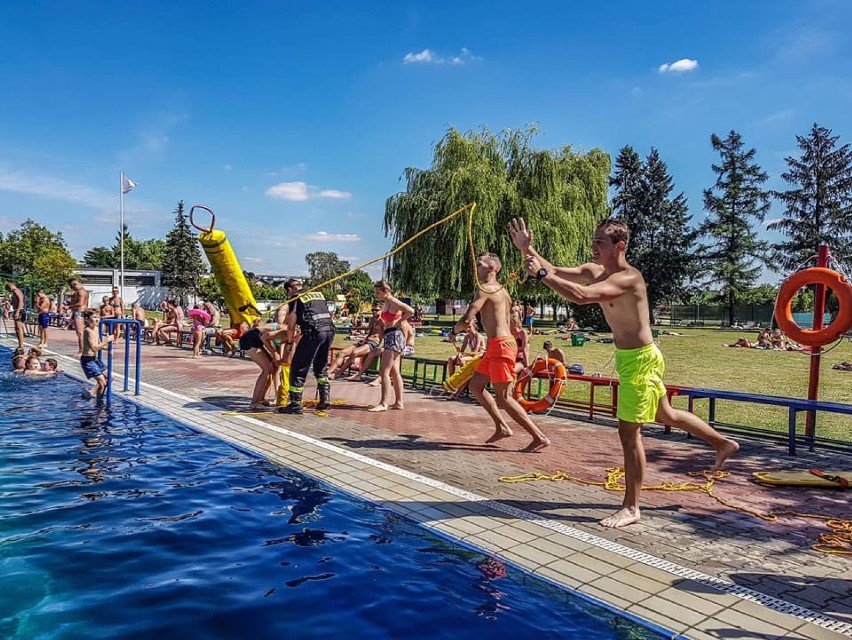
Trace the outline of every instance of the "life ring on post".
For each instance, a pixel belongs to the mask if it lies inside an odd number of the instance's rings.
[[[827,345],[837,340],[852,327],[852,286],[846,278],[834,270],[823,267],[812,267],[794,273],[782,284],[777,297],[775,314],[778,327],[792,340],[804,345],[814,347]],[[798,326],[793,318],[792,311],[792,300],[800,288],[813,284],[821,284],[835,292],[839,302],[839,310],[833,321],[827,326],[819,330],[806,329]]]
[[[527,413],[539,413],[549,411],[561,395],[567,380],[567,373],[564,364],[555,359],[537,358],[531,367],[527,367],[518,374],[513,396]],[[546,377],[550,379],[550,387],[548,393],[538,400],[527,400],[524,393],[531,380],[536,377],[541,378]]]

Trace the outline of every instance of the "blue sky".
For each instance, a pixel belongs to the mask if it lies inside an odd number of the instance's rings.
[[[14,0],[0,4],[0,232],[16,228],[27,216],[63,234],[76,258],[95,245],[111,246],[117,231],[119,172],[123,170],[138,186],[125,199],[126,221],[135,239],[161,237],[172,227],[177,200],[213,207],[244,268],[259,273],[303,273],[305,253],[330,250],[357,265],[390,249],[381,227],[385,199],[403,187],[399,179],[406,166],[429,166],[433,145],[451,124],[464,131],[484,125],[495,131],[538,123],[537,147],[603,148],[613,155],[628,143],[644,157],[654,145],[668,165],[678,190],[685,191],[694,223],[703,219],[701,191],[712,184],[710,134],[737,129],[778,188],[785,155],[798,154],[794,135],[807,133],[815,121],[852,143],[852,3],[843,0],[731,2],[416,2],[29,2]]]

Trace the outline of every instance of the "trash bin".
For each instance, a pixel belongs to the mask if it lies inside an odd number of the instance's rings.
[[[654,338],[658,338],[660,334],[659,330],[657,329],[652,329],[652,337]]]
[[[586,340],[585,334],[581,333],[573,333],[571,339],[571,347],[579,347],[583,346]]]

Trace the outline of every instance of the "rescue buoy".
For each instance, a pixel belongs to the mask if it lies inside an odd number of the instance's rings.
[[[793,273],[781,286],[776,303],[775,315],[778,326],[791,340],[804,345],[813,347],[827,345],[837,340],[852,327],[852,284],[836,271],[823,267],[813,267]],[[814,284],[821,284],[833,290],[838,298],[839,308],[837,315],[829,325],[819,330],[807,329],[798,326],[792,316],[792,300],[800,288]]]
[[[252,323],[254,319],[261,315],[256,306],[256,302],[236,256],[224,232],[215,228],[215,215],[211,209],[203,205],[194,205],[190,210],[189,218],[192,225],[201,232],[198,237],[228,308],[232,326],[238,326],[242,322]],[[211,223],[209,228],[198,226],[194,221],[194,213],[196,209],[201,209],[211,214]]]
[[[444,389],[451,393],[455,393],[467,382],[472,378],[482,357],[481,355],[476,355],[465,363],[465,364],[454,372],[443,384]]]
[[[537,413],[549,411],[561,395],[567,380],[567,372],[563,363],[555,359],[536,358],[531,367],[525,368],[518,376],[514,391],[514,397],[527,413]],[[527,400],[524,394],[526,388],[534,377],[542,378],[546,377],[550,379],[550,387],[548,393],[538,400]]]

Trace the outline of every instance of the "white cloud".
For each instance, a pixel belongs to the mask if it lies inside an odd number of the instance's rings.
[[[315,233],[306,235],[302,237],[305,240],[317,242],[358,242],[362,239],[356,234],[337,234],[320,231]]]
[[[293,201],[304,201],[309,199],[307,183],[299,181],[299,182],[280,183],[266,190],[266,195],[278,199]]]
[[[246,257],[241,258],[241,261],[252,264],[260,264],[264,262],[263,258],[251,257],[246,256]]]
[[[459,65],[471,62],[477,62],[482,61],[481,57],[473,55],[468,49],[463,47],[458,54],[447,57],[436,54],[435,52],[428,48],[418,53],[410,52],[403,57],[403,64],[446,64]]]
[[[347,199],[351,198],[352,194],[348,192],[336,190],[320,190],[316,197],[322,198],[341,199]]]
[[[266,189],[266,195],[273,198],[291,201],[305,201],[311,199],[327,198],[334,199],[348,199],[352,197],[352,193],[343,191],[331,189],[322,189],[309,185],[302,181],[294,182],[283,182]]]
[[[410,52],[404,56],[403,61],[405,64],[420,63],[432,63],[435,59],[434,53],[430,49],[426,49],[419,53],[414,53]]]
[[[23,172],[10,170],[0,167],[0,191],[7,191],[38,196],[50,199],[71,201],[105,210],[114,209],[117,198],[116,194],[110,194],[105,191],[42,175],[29,175]]]
[[[686,58],[670,63],[662,64],[658,69],[659,73],[680,73],[692,71],[698,68],[698,61]]]

